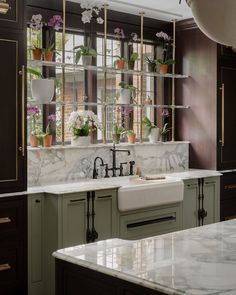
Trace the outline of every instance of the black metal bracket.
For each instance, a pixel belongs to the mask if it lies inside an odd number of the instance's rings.
[[[87,223],[86,238],[86,242],[88,243],[92,242],[92,233],[90,229],[90,201],[91,195],[90,197],[90,192],[87,192]]]
[[[95,211],[94,207],[95,199],[95,193],[96,192],[92,191],[92,214],[91,212],[92,222],[91,234],[92,242],[93,242],[98,238],[98,234],[95,228]]]

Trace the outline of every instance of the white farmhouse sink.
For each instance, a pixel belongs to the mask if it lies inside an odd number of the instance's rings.
[[[177,178],[171,177],[166,177],[168,178],[157,180],[149,180],[135,179],[131,179],[129,184],[123,186],[119,188],[118,193],[118,207],[120,211],[126,211],[144,208],[148,207],[168,204],[183,201],[184,191],[184,186],[183,181]]]

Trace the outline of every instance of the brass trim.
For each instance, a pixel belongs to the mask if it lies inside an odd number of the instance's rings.
[[[174,19],[172,20],[173,24],[173,40],[172,55],[172,59],[175,60],[176,51],[175,46],[176,48],[176,20]],[[176,109],[172,108],[172,129],[171,127],[172,133],[172,141],[175,141],[175,110]],[[172,104],[174,107],[175,103],[175,78],[172,78]],[[175,64],[173,64],[172,67],[172,73],[174,76],[175,72]]]
[[[18,181],[18,60],[19,42],[16,40],[6,39],[0,38],[0,41],[15,43],[16,47],[16,174],[14,179],[4,179],[0,180],[0,183],[9,182],[13,182]]]
[[[221,103],[222,110],[221,117],[221,140],[219,140],[220,143],[222,148],[224,147],[225,143],[225,86],[223,82],[222,85],[220,88],[221,92],[222,92]]]
[[[22,69],[19,73],[22,77],[22,86],[21,84],[22,90],[22,98],[21,96],[22,102],[22,147],[21,145],[18,149],[22,154],[23,158],[25,155],[25,67],[23,64]]]
[[[141,75],[140,80],[141,85],[140,86],[140,105],[141,103],[140,112],[140,143],[144,142],[143,141],[143,126],[142,122],[143,114],[143,106],[142,108],[143,102],[143,87],[144,79],[143,75]],[[140,53],[141,59],[140,57],[141,67],[141,71],[145,70],[144,69],[143,60],[143,53],[144,29],[144,18],[145,12],[141,12],[139,13],[141,20],[141,27],[140,38],[141,36],[140,45]]]
[[[66,0],[63,0],[63,22],[62,41],[62,62],[64,65],[65,61],[65,52],[66,34]],[[65,143],[65,107],[63,104],[61,107],[61,142],[63,146]],[[64,103],[65,99],[65,67],[62,67],[62,100]]]
[[[6,19],[2,18],[0,18],[0,20],[10,22],[17,23],[19,19],[18,18],[18,12],[19,14],[18,8],[19,8],[18,4],[18,0],[15,0],[16,6],[16,11],[15,20]],[[10,8],[11,10],[11,7]]]
[[[2,217],[4,218],[0,218],[0,224],[10,223],[13,221],[8,217]]]
[[[11,269],[11,268],[10,264],[6,263],[7,264],[1,264],[0,267],[0,271],[5,271]]]

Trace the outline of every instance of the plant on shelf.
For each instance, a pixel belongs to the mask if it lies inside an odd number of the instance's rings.
[[[48,123],[48,124],[46,128],[46,132],[43,137],[43,143],[44,147],[50,147],[52,144],[52,126],[56,121],[56,116],[55,114],[51,114],[47,117]]]
[[[113,136],[113,141],[115,144],[119,144],[121,139],[125,134],[126,130],[122,126],[118,126],[116,123],[113,127],[112,138]]]
[[[36,77],[36,78],[31,80],[31,94],[33,98],[34,99],[41,104],[45,104],[50,103],[54,96],[55,90],[55,79],[44,78],[41,72],[35,69],[28,67],[27,70],[28,73]]]
[[[168,133],[170,132],[171,128],[167,128],[168,124],[169,123],[165,123],[162,129],[160,129],[160,133],[162,142],[166,142],[168,138]]]
[[[128,61],[128,67],[130,70],[134,70],[135,65],[135,61],[137,61],[139,57],[138,53],[137,52],[133,52],[130,57]]]
[[[136,138],[136,132],[135,134],[134,130],[127,130],[126,133],[128,141],[130,144],[135,144]]]
[[[92,60],[93,56],[95,58],[97,54],[96,50],[87,46],[81,45],[74,47],[75,53],[75,60],[76,64],[78,64],[80,60],[80,59],[82,55],[82,62],[84,66],[87,66],[92,64]]]
[[[148,57],[149,56],[145,56],[146,61],[147,65],[148,72],[155,72],[156,70],[157,63],[158,63],[156,59]]]
[[[156,36],[161,43],[162,49],[162,51],[161,54],[163,56],[156,61],[160,64],[160,74],[166,74],[168,71],[168,66],[175,63],[175,60],[171,58],[172,50],[172,40],[170,36],[164,32],[161,31],[161,32],[156,33]]]
[[[41,131],[37,128],[37,121],[39,117],[40,113],[40,109],[36,106],[29,106],[28,104],[27,109],[27,117],[30,122],[30,139],[29,137],[31,147],[38,147],[39,143],[39,136],[41,135]]]
[[[145,132],[144,137],[148,137],[150,142],[153,143],[157,143],[155,142],[159,141],[160,134],[160,130],[154,123],[153,124],[149,118],[145,117],[142,122],[145,128]]]
[[[30,27],[32,30],[32,37],[35,38],[32,43],[32,47],[29,49],[32,51],[33,59],[36,60],[41,60],[42,56],[42,54],[41,39],[40,32],[43,26],[42,17],[42,15],[38,14],[36,15],[32,15],[30,22]]]
[[[71,145],[75,146],[80,145],[89,145],[90,143],[90,133],[94,131],[98,128],[98,129],[102,129],[98,121],[97,115],[95,115],[95,113],[91,111],[83,111],[79,110],[81,111],[73,111],[70,115],[70,116],[68,120],[68,129],[71,131],[72,135],[71,141]]]
[[[117,69],[122,70],[125,68],[127,61],[127,59],[123,57],[117,56],[115,56],[113,57],[117,59],[114,61],[114,65]]]
[[[132,85],[130,85],[126,83],[123,81],[122,80],[119,84],[120,88],[121,86],[120,93],[120,104],[130,104],[132,98],[135,98],[136,90],[136,88]]]

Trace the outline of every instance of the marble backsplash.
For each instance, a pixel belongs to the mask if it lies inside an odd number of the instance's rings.
[[[85,147],[58,146],[49,148],[28,148],[28,186],[34,186],[45,185],[80,181],[86,178],[92,178],[93,164],[95,157],[99,156],[111,167],[112,161],[111,144],[104,145],[100,144],[98,145],[92,145]],[[134,171],[136,171],[137,167],[140,167],[142,174],[151,174],[167,172],[175,172],[187,170],[189,166],[189,142],[169,142],[163,143],[151,144],[147,143],[131,145],[129,144],[120,144],[116,148],[129,149],[131,153],[129,157],[126,153],[117,153],[117,167],[121,161],[122,162],[136,161]],[[124,174],[128,175],[129,165],[125,165]],[[100,169],[99,173],[101,177],[104,172]]]

